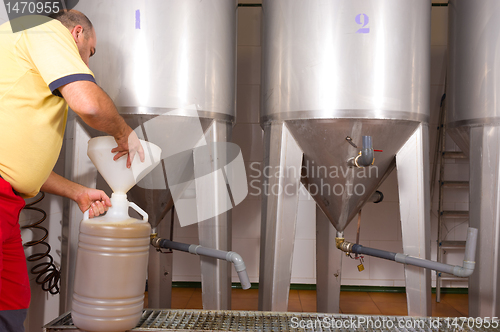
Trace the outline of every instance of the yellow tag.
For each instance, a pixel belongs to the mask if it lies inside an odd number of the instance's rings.
[[[363,271],[364,269],[364,268],[363,264],[359,264],[357,267],[359,272]]]

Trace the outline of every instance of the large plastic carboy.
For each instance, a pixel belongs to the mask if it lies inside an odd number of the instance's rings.
[[[113,137],[107,136],[90,139],[87,154],[113,191],[111,198],[112,205],[104,216],[89,219],[87,211],[80,225],[80,229],[72,309],[73,323],[81,330],[96,332],[115,332],[128,330],[134,328],[140,319],[143,308],[151,228],[146,213],[134,203],[128,201],[126,193],[159,163],[161,156],[161,149],[152,143],[141,141],[145,154],[145,161],[140,163],[139,156],[134,157],[131,169],[126,168],[126,155],[114,162],[111,150],[117,145]],[[129,208],[134,209],[142,216],[142,220],[131,218],[128,213]]]

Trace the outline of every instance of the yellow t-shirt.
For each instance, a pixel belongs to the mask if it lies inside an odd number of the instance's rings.
[[[46,23],[17,33],[12,33],[9,21],[0,26],[0,175],[25,197],[31,197],[37,194],[51,172],[58,158],[62,144],[68,109],[67,104],[57,89],[62,86],[71,82],[85,80],[95,82],[92,72],[81,59],[77,46],[69,30],[56,20],[50,20]]]

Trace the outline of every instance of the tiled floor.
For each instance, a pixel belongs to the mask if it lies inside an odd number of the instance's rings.
[[[340,309],[342,313],[351,314],[380,315],[392,315],[403,316],[407,315],[406,300],[406,295],[401,293],[360,292],[341,292],[340,301]],[[464,317],[468,316],[468,294],[441,294],[441,303],[436,303],[434,293],[432,296],[432,316],[447,317]],[[200,288],[172,288],[172,309],[202,309],[202,296]],[[289,299],[288,311],[293,312],[316,312],[316,290],[290,290]],[[258,310],[258,289],[253,289],[248,290],[232,289],[232,310]]]

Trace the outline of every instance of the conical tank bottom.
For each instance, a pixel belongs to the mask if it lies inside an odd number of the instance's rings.
[[[128,193],[129,199],[143,208],[149,214],[149,221],[152,227],[156,227],[163,219],[174,204],[167,180],[163,162],[159,162],[161,163],[137,184],[139,185],[133,187]],[[137,114],[122,114],[127,123],[133,128],[141,127],[146,122],[156,117],[151,115]],[[186,127],[186,122],[190,123],[193,121],[191,118],[183,116],[170,116],[164,119],[169,121],[171,125],[181,128]],[[210,118],[199,118],[203,133],[205,133],[214,120]],[[175,144],[175,140],[170,139],[166,134],[164,139],[172,144]],[[151,139],[152,133],[148,132],[148,139]],[[154,186],[149,185],[151,182],[155,182]],[[160,187],[162,189],[150,189]]]
[[[302,181],[306,188],[333,225],[339,231],[343,231],[349,223],[393,168],[396,154],[418,127],[419,122],[403,120],[339,119],[308,119],[306,120],[292,120],[286,121],[287,126],[304,153],[304,158],[302,172]],[[384,152],[375,152],[375,161],[373,166],[359,168],[347,165],[349,160],[356,157],[361,150],[362,136],[371,136],[373,141],[373,148]],[[357,149],[347,141],[347,137],[351,138]]]
[[[103,136],[93,138],[89,140],[87,154],[101,175],[115,193],[127,193],[132,187],[157,166],[160,161],[161,155],[161,149],[154,144],[142,140],[140,141],[144,151],[144,162],[141,162],[139,156],[135,157],[130,168],[126,168],[127,156],[124,156],[115,161],[113,158],[115,154],[110,151],[118,145],[112,136]]]

